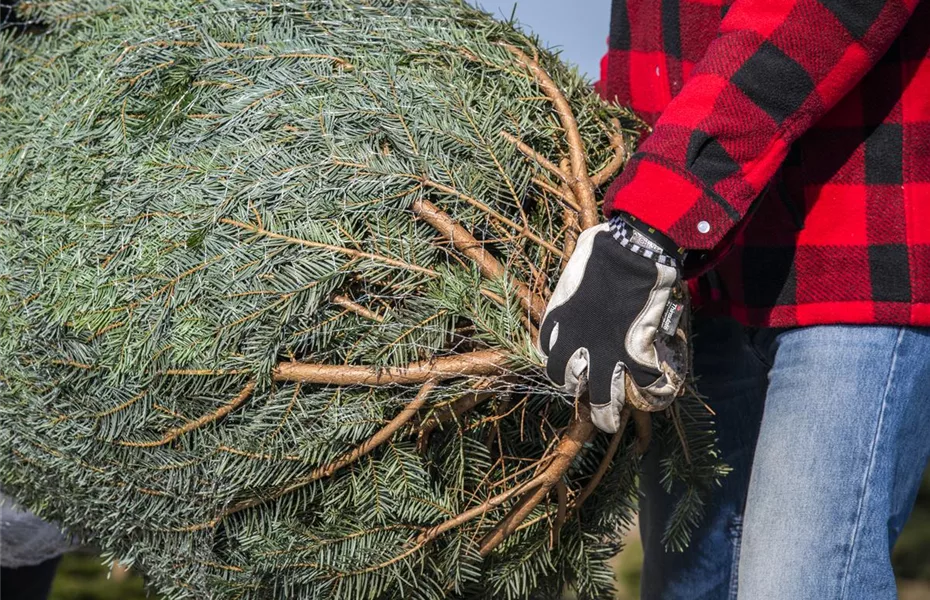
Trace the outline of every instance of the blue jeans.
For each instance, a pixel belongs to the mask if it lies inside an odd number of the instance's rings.
[[[897,598],[890,558],[892,547],[911,511],[930,452],[930,329],[892,326],[817,326],[788,329],[752,329],[722,317],[695,321],[695,370],[698,387],[716,413],[719,449],[733,471],[710,495],[705,517],[685,553],[665,552],[660,537],[675,500],[660,486],[658,462],[661,448],[654,447],[644,456],[640,524],[645,553],[641,592],[642,600],[884,600]]]

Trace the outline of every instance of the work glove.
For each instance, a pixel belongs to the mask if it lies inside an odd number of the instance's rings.
[[[545,358],[547,376],[562,390],[578,398],[587,387],[593,423],[601,430],[612,433],[619,429],[621,408],[628,402],[638,409],[653,411],[664,409],[677,395],[683,386],[689,365],[689,347],[682,317],[687,310],[686,293],[681,281],[679,265],[680,255],[668,239],[628,215],[614,217],[610,221],[583,231],[548,303],[539,332],[537,348]]]

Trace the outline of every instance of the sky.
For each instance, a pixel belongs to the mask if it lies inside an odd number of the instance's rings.
[[[501,19],[508,18],[516,4],[516,16],[523,26],[539,35],[546,45],[562,48],[562,59],[575,64],[593,81],[598,78],[600,57],[606,52],[611,0],[470,0]]]

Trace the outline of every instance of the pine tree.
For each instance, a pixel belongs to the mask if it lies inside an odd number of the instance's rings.
[[[37,513],[60,522],[126,565],[136,565],[166,598],[319,599],[557,598],[568,584],[583,598],[609,597],[613,579],[606,564],[635,513],[638,459],[652,438],[662,443],[667,486],[687,490],[665,535],[672,550],[685,546],[707,490],[726,472],[714,453],[711,415],[693,393],[657,413],[626,410],[631,425],[612,437],[594,433],[583,398],[566,398],[546,380],[532,339],[551,287],[582,229],[598,221],[598,192],[619,171],[640,125],[628,111],[602,102],[578,73],[517,29],[456,0],[317,0],[265,3],[236,0],[60,0],[17,5],[21,25],[0,33],[0,483]]]

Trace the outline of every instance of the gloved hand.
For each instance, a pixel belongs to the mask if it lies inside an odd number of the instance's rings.
[[[549,301],[541,324],[537,347],[546,358],[546,372],[550,379],[567,393],[578,396],[587,385],[593,423],[601,430],[613,433],[619,428],[621,409],[627,401],[642,410],[661,410],[671,402],[682,388],[689,362],[686,336],[678,327],[688,304],[681,280],[677,253],[667,246],[670,241],[629,217],[618,217],[583,231]]]

